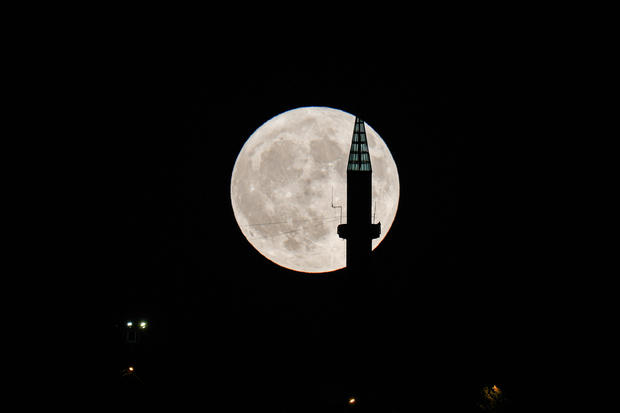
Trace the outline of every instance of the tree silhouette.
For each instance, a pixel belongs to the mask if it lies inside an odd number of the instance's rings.
[[[486,412],[508,412],[510,405],[509,400],[505,396],[502,390],[498,386],[495,385],[491,386],[486,386],[482,388],[481,395],[481,400],[479,404],[479,408]]]

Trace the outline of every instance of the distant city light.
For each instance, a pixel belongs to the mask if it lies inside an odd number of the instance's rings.
[[[126,327],[132,327],[133,325],[132,321],[128,321],[126,325],[128,326]]]
[[[133,372],[134,370],[135,369],[131,366],[128,368],[129,372]]]
[[[140,324],[140,328],[145,329],[147,324],[145,321],[141,321]]]
[[[348,402],[350,405],[354,405],[356,403],[356,399],[354,398],[350,398]]]
[[[501,391],[499,389],[495,384],[492,388],[493,391],[497,393]]]

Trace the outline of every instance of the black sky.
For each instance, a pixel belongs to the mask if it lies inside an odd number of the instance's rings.
[[[333,58],[314,51],[286,60],[261,55],[208,58],[205,53],[182,59],[172,55],[142,55],[127,48],[117,59],[99,66],[92,91],[99,122],[89,154],[95,166],[92,226],[95,257],[90,265],[107,308],[102,311],[110,329],[110,380],[129,360],[120,338],[123,323],[130,318],[146,317],[151,327],[136,362],[146,383],[168,395],[219,406],[240,405],[290,406],[303,399],[307,406],[335,406],[349,393],[383,406],[406,406],[413,398],[420,405],[474,406],[481,384],[506,383],[518,390],[544,325],[536,315],[541,305],[537,292],[550,282],[535,280],[529,266],[538,249],[524,243],[523,227],[533,198],[523,198],[518,176],[528,176],[527,165],[516,166],[523,151],[504,115],[521,107],[525,98],[515,92],[514,80],[519,71],[493,53],[449,52],[421,57],[415,49],[402,51],[397,59],[384,52],[374,59],[371,50],[351,58]],[[346,306],[348,286],[340,272],[312,276],[281,268],[264,258],[245,240],[234,220],[228,192],[233,164],[245,140],[264,122],[283,111],[302,106],[328,106],[359,115],[381,134],[394,156],[400,176],[400,201],[395,223],[374,255],[380,282],[362,316]]]

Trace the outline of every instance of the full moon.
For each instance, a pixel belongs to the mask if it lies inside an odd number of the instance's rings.
[[[338,223],[346,223],[347,210],[346,199],[346,170],[356,116],[343,111],[326,107],[303,107],[284,112],[272,118],[259,127],[244,144],[234,164],[231,181],[231,202],[235,218],[242,233],[252,246],[272,262],[291,270],[309,273],[322,273],[338,270],[346,266],[346,242],[337,235]],[[381,222],[381,236],[372,241],[373,250],[385,238],[395,218],[399,200],[399,179],[396,164],[385,142],[370,125],[365,124],[372,169],[372,202],[374,222]]]

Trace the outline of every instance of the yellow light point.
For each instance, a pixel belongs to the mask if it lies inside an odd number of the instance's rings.
[[[497,393],[501,392],[500,391],[500,390],[495,384],[492,388],[493,391]]]
[[[134,371],[134,368],[130,366],[128,369],[131,373],[132,372]]]
[[[351,406],[352,405],[356,403],[356,399],[354,398],[350,398],[348,402]]]

